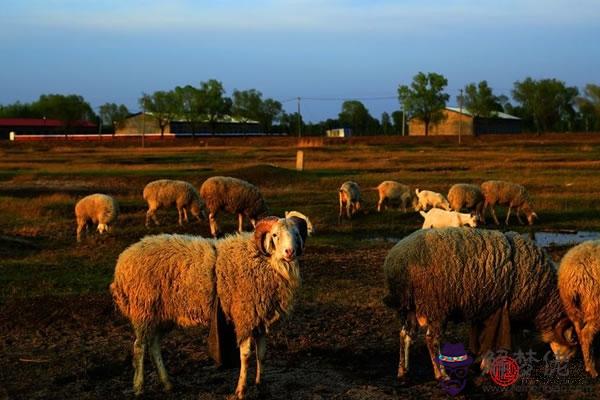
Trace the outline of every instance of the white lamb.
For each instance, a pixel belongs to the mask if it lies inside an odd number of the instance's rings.
[[[435,208],[433,208],[426,213],[420,210],[420,214],[425,218],[422,229],[452,227],[458,227],[469,226],[475,228],[477,225],[477,216],[472,214],[465,213],[461,213],[454,211],[447,211]]]
[[[450,206],[448,201],[445,196],[439,193],[426,190],[420,191],[416,188],[415,192],[417,196],[418,200],[417,206],[415,207],[416,211],[424,210],[427,211],[428,207],[437,208],[442,208],[446,210],[450,211]]]

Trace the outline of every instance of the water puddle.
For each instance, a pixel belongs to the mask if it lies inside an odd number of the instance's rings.
[[[584,241],[600,239],[600,232],[594,231],[555,231],[551,232],[543,231],[535,232],[535,237],[534,239],[539,246],[544,247],[575,245],[584,242]],[[523,236],[530,237],[528,233]]]

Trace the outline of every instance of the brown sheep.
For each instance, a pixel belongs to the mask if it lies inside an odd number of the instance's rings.
[[[75,207],[75,213],[77,224],[77,242],[81,241],[81,234],[84,228],[87,232],[88,223],[98,224],[97,229],[101,235],[104,231],[109,232],[110,228],[117,220],[119,213],[119,206],[116,200],[112,197],[104,194],[96,193],[85,197],[78,201]]]
[[[181,226],[184,219],[188,223],[188,210],[200,222],[205,216],[204,205],[195,188],[188,182],[177,180],[163,179],[149,182],[143,190],[143,197],[148,204],[148,210],[146,214],[146,219],[145,224],[148,228],[151,217],[156,225],[160,225],[156,215],[156,211],[161,208],[175,205],[178,211],[178,222]]]
[[[482,218],[482,213],[485,201],[483,194],[480,187],[476,185],[459,183],[460,184],[454,184],[449,190],[447,198],[452,210],[459,212],[464,208],[468,209],[470,211],[474,211],[481,222]]]
[[[237,398],[243,398],[246,389],[247,371],[252,341],[255,345],[257,361],[256,384],[260,384],[262,365],[266,349],[266,333],[273,324],[291,311],[295,295],[300,283],[299,257],[303,251],[307,233],[306,222],[299,218],[282,219],[270,217],[259,222],[254,233],[242,233],[217,240],[185,235],[166,235],[148,236],[124,250],[118,258],[113,281],[110,288],[115,303],[119,309],[132,323],[136,337],[133,350],[135,372],[133,386],[136,394],[142,393],[144,380],[144,357],[147,347],[158,371],[158,375],[166,390],[172,387],[161,356],[160,339],[173,327],[211,326],[211,339],[215,325],[225,324],[233,325],[235,341],[240,350],[241,367],[236,392]],[[219,345],[223,333],[217,332]]]
[[[398,377],[403,377],[408,370],[409,345],[415,334],[417,324],[427,330],[426,341],[436,378],[441,378],[443,374],[435,360],[438,353],[439,341],[447,321],[453,317],[469,322],[476,326],[484,323],[498,311],[506,307],[511,323],[533,324],[542,335],[542,340],[550,344],[552,349],[559,360],[568,359],[574,351],[573,329],[564,313],[558,292],[556,271],[548,257],[530,241],[513,232],[505,233],[467,228],[443,228],[417,231],[398,242],[390,251],[385,260],[384,267],[388,292],[384,302],[397,311],[401,322]]]
[[[200,194],[204,200],[209,213],[209,220],[211,232],[214,238],[221,234],[216,218],[217,214],[221,211],[238,215],[238,232],[243,232],[243,219],[245,215],[251,222],[254,227],[257,220],[266,215],[268,211],[266,204],[263,197],[258,188],[250,183],[243,180],[231,177],[217,176],[208,179],[200,186]]]
[[[380,212],[382,208],[387,209],[388,205],[397,205],[401,208],[403,212],[406,212],[408,207],[414,209],[418,201],[416,196],[409,186],[393,181],[385,181],[376,187],[379,196],[379,200],[377,206],[377,211]]]
[[[600,329],[600,240],[585,242],[574,247],[567,252],[561,261],[558,273],[558,282],[561,299],[567,314],[574,325],[580,343],[586,370],[594,379],[598,376],[592,346],[594,338]]]
[[[533,224],[534,220],[538,217],[531,207],[528,193],[524,186],[510,182],[495,180],[482,182],[481,189],[485,199],[482,216],[483,223],[485,223],[485,215],[488,208],[490,209],[495,223],[499,225],[494,209],[495,205],[506,205],[508,208],[505,224],[508,225],[511,209],[516,208],[515,212],[519,223],[524,224],[520,217],[520,211],[526,215],[529,225]]]

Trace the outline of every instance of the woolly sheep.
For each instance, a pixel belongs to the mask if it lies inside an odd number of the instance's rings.
[[[360,210],[361,206],[361,193],[359,185],[355,182],[351,181],[347,181],[342,184],[338,192],[339,196],[339,212],[338,221],[340,221],[344,213],[345,208],[347,218],[349,219]]]
[[[161,358],[160,339],[175,325],[186,327],[211,325],[211,333],[216,320],[222,318],[233,325],[235,340],[240,349],[241,368],[236,391],[237,398],[243,398],[246,389],[247,371],[252,339],[254,341],[257,360],[256,384],[260,384],[262,365],[266,349],[265,335],[273,324],[291,311],[294,298],[300,282],[298,257],[302,254],[306,237],[306,222],[298,218],[282,219],[270,217],[258,222],[255,232],[232,235],[219,240],[185,235],[167,235],[147,236],[121,253],[116,264],[114,280],[110,287],[114,301],[119,309],[132,323],[136,337],[133,348],[134,367],[135,371],[133,384],[136,395],[142,393],[144,378],[144,355],[147,347],[158,371],[158,375],[166,390],[173,388]]]
[[[484,197],[480,187],[476,185],[460,183],[452,186],[449,191],[447,198],[451,209],[458,212],[465,208],[471,211],[474,211],[480,220],[482,219],[482,214],[484,203]]]
[[[494,210],[495,205],[506,205],[508,208],[505,224],[508,225],[511,209],[516,207],[516,215],[519,223],[523,224],[519,214],[521,211],[526,215],[529,225],[533,224],[534,219],[538,217],[529,204],[530,201],[528,193],[524,186],[506,181],[493,180],[482,183],[481,189],[485,199],[482,216],[482,220],[485,224],[485,215],[488,207],[497,226],[499,223]]]
[[[600,329],[600,240],[585,242],[574,247],[567,252],[561,261],[558,273],[558,284],[561,298],[567,314],[574,325],[580,343],[586,370],[595,379],[598,375],[595,365],[593,350],[593,344],[594,338]]]
[[[155,212],[160,208],[175,205],[177,209],[179,217],[178,222],[182,226],[182,220],[188,221],[188,210],[199,221],[206,217],[204,204],[193,185],[187,182],[178,180],[161,179],[153,181],[147,184],[143,191],[143,198],[148,204],[148,210],[146,214],[145,226],[149,227],[150,217],[154,221],[156,225],[160,225]]]
[[[238,215],[238,231],[243,232],[243,216],[248,217],[254,227],[257,220],[267,214],[268,210],[263,197],[258,188],[250,183],[243,180],[231,177],[216,176],[208,179],[204,182],[200,188],[200,193],[206,204],[209,214],[209,219],[211,234],[215,237],[219,236],[220,232],[216,218],[217,214],[221,211]]]
[[[442,194],[435,192],[426,190],[420,191],[416,188],[415,192],[417,196],[418,200],[417,206],[415,208],[416,211],[424,210],[426,211],[430,206],[433,208],[441,208],[449,211],[450,207],[448,201]]]
[[[297,217],[302,219],[306,221],[307,226],[307,230],[308,236],[312,236],[315,232],[314,228],[309,218],[305,215],[297,211],[285,211],[285,218]]]
[[[399,205],[404,213],[408,207],[414,208],[417,203],[417,198],[410,189],[409,186],[393,181],[385,181],[380,184],[376,188],[378,192],[379,198],[377,206],[377,211],[380,212],[383,206],[386,210],[389,205]]]
[[[75,208],[75,213],[77,224],[77,242],[81,241],[81,233],[84,227],[87,233],[88,223],[98,224],[97,229],[101,235],[104,231],[109,232],[110,226],[116,222],[119,212],[119,207],[117,201],[112,197],[104,194],[96,193],[85,197],[77,202]]]
[[[465,213],[461,213],[454,211],[447,211],[435,208],[432,208],[426,213],[420,210],[420,214],[424,217],[424,222],[421,229],[436,228],[469,226],[475,228],[477,225],[477,219],[476,215]]]
[[[426,341],[436,378],[442,378],[442,372],[435,361],[438,351],[440,336],[447,321],[452,317],[458,316],[476,326],[484,322],[497,311],[506,308],[512,323],[532,323],[541,332],[543,342],[549,342],[558,360],[565,360],[573,354],[573,329],[564,313],[558,292],[556,272],[549,258],[529,240],[513,232],[506,233],[466,228],[444,228],[417,231],[398,242],[389,252],[383,266],[388,292],[384,302],[397,311],[401,323],[400,338],[400,357],[398,377],[402,378],[409,369],[408,355],[410,343],[416,333],[417,324],[427,330]]]

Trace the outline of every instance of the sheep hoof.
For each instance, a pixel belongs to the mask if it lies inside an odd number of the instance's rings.
[[[596,370],[594,369],[596,368],[592,368],[589,370],[588,371],[591,377],[595,379],[596,378],[598,377],[598,374]]]
[[[171,392],[173,389],[173,384],[169,381],[165,382],[163,382],[164,390],[166,392]]]
[[[245,388],[241,389],[236,389],[235,396],[236,399],[244,399],[245,397]]]

